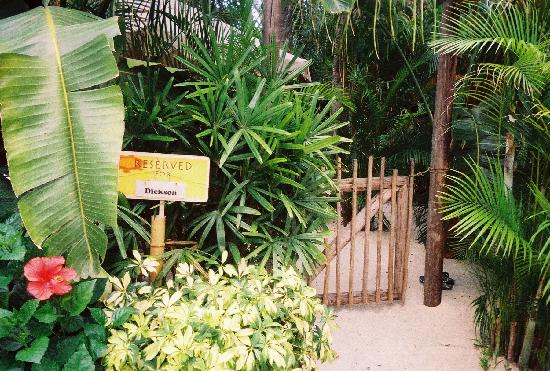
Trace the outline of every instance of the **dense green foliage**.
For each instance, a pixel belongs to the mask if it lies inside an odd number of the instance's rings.
[[[545,352],[550,340],[549,314],[550,284],[548,279],[550,238],[550,210],[547,196],[550,183],[550,129],[548,121],[548,107],[550,73],[548,36],[550,32],[550,25],[542,7],[535,2],[528,2],[507,6],[501,5],[487,6],[469,2],[456,9],[450,20],[446,35],[441,35],[433,44],[438,51],[465,54],[475,63],[460,80],[457,94],[458,114],[453,126],[455,136],[461,144],[463,158],[459,158],[455,166],[460,167],[467,163],[466,170],[450,177],[451,183],[442,198],[446,218],[454,221],[452,229],[459,239],[458,245],[467,259],[474,262],[483,293],[475,302],[476,318],[482,342],[498,355],[508,348],[512,324],[519,324],[519,334],[524,334],[521,349],[515,344],[513,359],[518,352],[521,369],[527,368],[536,331],[540,339],[536,358],[541,368],[548,367],[548,356]],[[506,135],[514,138],[515,162],[512,170],[505,175],[502,169],[504,163]]]
[[[322,240],[327,232],[327,223],[335,217],[330,203],[334,201],[335,187],[332,178],[336,154],[344,152],[337,146],[345,140],[332,133],[346,124],[336,120],[341,111],[332,112],[335,92],[331,89],[318,89],[316,84],[296,84],[296,78],[302,73],[282,64],[274,49],[255,45],[253,24],[249,20],[243,32],[231,32],[226,43],[219,42],[213,33],[206,43],[196,37],[185,49],[187,58],[177,58],[192,73],[186,82],[177,84],[177,76],[163,83],[161,77],[165,71],[151,67],[124,82],[128,123],[124,144],[131,150],[150,150],[152,146],[166,152],[196,154],[210,157],[212,162],[209,200],[206,205],[185,204],[184,209],[168,208],[171,216],[190,228],[180,232],[183,237],[197,239],[203,251],[218,255],[227,247],[236,262],[244,255],[263,264],[296,264],[299,258],[308,272],[323,261]]]
[[[485,355],[502,355],[509,346],[512,329],[518,333],[510,361],[516,360],[526,369],[534,346],[531,364],[543,369],[550,367],[550,281],[548,277],[550,254],[548,193],[550,185],[550,93],[548,0],[466,1],[453,10],[445,33],[436,35],[441,10],[435,1],[359,1],[337,0],[287,2],[285,6],[287,48],[311,61],[311,76],[321,84],[300,84],[301,72],[282,62],[275,47],[257,45],[260,32],[251,1],[179,1],[180,7],[173,10],[167,0],[104,1],[96,0],[66,0],[61,5],[99,13],[120,15],[123,36],[115,41],[121,55],[143,61],[119,59],[126,118],[123,149],[204,155],[212,158],[211,190],[208,204],[167,204],[168,237],[185,247],[168,252],[161,276],[170,278],[179,265],[179,276],[165,288],[150,289],[143,283],[130,280],[127,272],[145,275],[153,262],[138,255],[128,260],[127,252],[147,246],[147,219],[154,211],[145,203],[119,198],[118,229],[112,216],[99,252],[118,246],[119,255],[110,250],[104,264],[117,287],[109,301],[112,351],[109,366],[137,363],[126,356],[131,351],[143,355],[143,363],[188,362],[199,369],[206,362],[263,368],[306,365],[322,354],[311,352],[311,333],[303,334],[302,321],[295,322],[296,339],[287,339],[263,317],[254,325],[285,344],[271,353],[258,351],[265,340],[239,325],[221,335],[211,329],[213,319],[192,314],[203,326],[172,323],[168,329],[177,344],[161,355],[157,324],[164,319],[143,304],[157,303],[162,312],[195,310],[198,297],[212,305],[211,297],[197,290],[217,288],[230,298],[247,296],[236,288],[257,280],[227,265],[217,273],[216,260],[229,255],[234,263],[247,256],[249,261],[274,268],[275,278],[260,269],[251,269],[274,289],[286,279],[280,276],[280,266],[297,265],[308,271],[323,262],[322,239],[334,214],[330,204],[336,200],[333,182],[335,155],[347,156],[341,145],[351,137],[350,158],[359,158],[360,174],[364,174],[367,155],[386,156],[390,165],[405,173],[412,158],[421,172],[428,171],[434,106],[436,58],[438,53],[458,54],[458,79],[452,122],[454,172],[441,204],[456,237],[457,255],[470,261],[482,291],[474,302],[475,318]],[[13,210],[14,202],[5,169],[0,168],[0,214]],[[502,170],[506,138],[513,135],[515,148],[513,182]],[[417,223],[425,214],[427,178],[415,178]],[[274,301],[274,313],[262,296],[256,304],[260,314],[277,314],[282,322],[290,312]],[[216,353],[196,359],[180,359],[182,349],[190,345],[202,353],[217,341]],[[213,268],[208,282],[181,263],[200,261]],[[307,344],[306,359],[294,356],[291,348]],[[23,310],[22,301],[10,303],[10,319]],[[144,326],[154,335],[141,337],[136,332]],[[309,298],[309,292],[301,282],[297,290]],[[89,340],[78,340],[94,356]],[[20,346],[32,348],[34,336]],[[231,30],[221,27],[220,20],[235,27]],[[308,329],[313,329],[313,320],[308,316]],[[251,349],[238,348],[241,340]],[[285,288],[295,294],[293,283]],[[15,320],[9,325],[26,327]],[[149,5],[144,14],[135,11]],[[9,289],[1,288],[2,299]]]
[[[82,281],[75,285],[70,294],[43,302],[29,296],[25,290],[26,284],[22,275],[23,264],[29,259],[43,252],[35,247],[30,239],[24,236],[25,232],[17,214],[0,223],[0,370],[22,370],[26,369],[51,371],[56,370],[93,371],[106,351],[106,340],[105,317],[102,309],[92,307],[104,289],[106,280],[98,279]]]

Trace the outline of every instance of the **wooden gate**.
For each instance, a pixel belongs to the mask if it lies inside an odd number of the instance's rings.
[[[326,264],[317,269],[309,279],[310,284],[318,289],[324,304],[339,306],[343,305],[375,303],[399,301],[405,303],[408,274],[408,261],[411,233],[414,164],[411,164],[411,176],[399,176],[398,171],[394,169],[391,177],[385,177],[385,159],[381,157],[378,176],[373,176],[373,156],[368,159],[367,178],[361,178],[357,176],[358,169],[357,160],[353,160],[352,178],[342,179],[342,163],[338,158],[337,175],[337,183],[341,201],[336,206],[338,217],[333,229],[333,235],[325,240],[325,250]],[[343,203],[347,192],[351,194],[351,218],[347,224],[343,226]],[[357,212],[358,196],[365,206]]]

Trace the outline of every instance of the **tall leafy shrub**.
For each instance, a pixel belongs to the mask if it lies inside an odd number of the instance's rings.
[[[327,232],[327,224],[335,217],[330,203],[335,200],[335,185],[333,181],[335,156],[343,150],[339,147],[344,139],[332,133],[346,124],[337,121],[341,110],[331,111],[335,101],[328,93],[295,83],[301,70],[292,71],[279,57],[279,52],[274,48],[256,46],[250,28],[240,33],[232,33],[226,42],[220,43],[213,34],[208,46],[196,38],[188,49],[189,59],[180,59],[196,77],[195,81],[179,84],[191,87],[186,109],[196,126],[196,142],[202,154],[209,156],[213,161],[209,204],[196,207],[190,217],[190,236],[198,239],[203,248],[221,251],[228,248],[237,262],[243,254],[264,263],[294,264],[299,260],[307,272],[323,261],[322,240]]]

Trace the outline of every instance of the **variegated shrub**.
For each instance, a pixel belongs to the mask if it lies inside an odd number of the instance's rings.
[[[243,259],[237,267],[226,263],[216,271],[210,270],[205,278],[187,264],[180,264],[174,277],[163,287],[155,288],[144,283],[133,282],[128,273],[121,279],[113,278],[114,290],[106,300],[108,323],[110,329],[108,351],[103,363],[110,370],[254,370],[315,369],[319,362],[332,360],[335,354],[331,347],[330,327],[334,325],[332,312],[316,298],[314,289],[307,286],[299,275],[291,268],[275,272],[271,274],[261,268],[247,265]]]

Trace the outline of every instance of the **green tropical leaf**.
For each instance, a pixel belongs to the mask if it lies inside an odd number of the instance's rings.
[[[43,306],[38,309],[34,314],[34,317],[40,322],[48,324],[56,321],[58,317],[57,311],[55,307],[49,302],[46,302]]]
[[[116,188],[118,159],[122,142],[124,110],[121,92],[117,85],[104,86],[119,74],[112,52],[112,38],[119,34],[117,18],[103,19],[82,12],[54,7],[38,7],[28,12],[0,21],[0,98],[3,136],[5,144],[13,189],[19,200],[19,207],[23,221],[35,244],[44,248],[49,255],[67,254],[67,264],[75,268],[81,277],[97,276],[107,245],[107,236],[97,224],[116,226]]]
[[[21,361],[35,363],[40,363],[47,349],[49,344],[49,340],[47,336],[43,336],[33,341],[29,347],[19,350],[16,354],[16,360]]]
[[[123,324],[129,319],[131,315],[135,314],[136,311],[135,308],[129,307],[120,307],[122,308],[118,308],[113,312],[112,319],[112,326],[115,327],[121,326]]]
[[[524,235],[522,216],[515,200],[505,185],[502,170],[495,164],[490,164],[490,177],[485,174],[480,166],[469,160],[469,165],[472,175],[460,173],[460,177],[452,175],[448,177],[451,181],[446,190],[439,195],[441,203],[440,211],[446,215],[442,218],[448,220],[456,217],[457,221],[451,230],[464,241],[468,241],[470,247],[478,247],[480,252],[506,256],[520,256],[530,263],[533,254],[532,247]]]
[[[23,325],[27,324],[27,323],[32,317],[39,305],[39,301],[35,299],[27,301],[23,304],[19,310],[16,315],[16,318],[19,324]]]
[[[88,281],[79,282],[76,287],[72,290],[70,294],[63,297],[61,302],[61,306],[66,310],[73,316],[79,315],[87,306],[90,302],[94,293],[94,288],[96,283],[96,279]]]
[[[63,368],[63,371],[95,371],[95,366],[93,360],[88,351],[85,344],[81,344],[76,352],[71,355],[71,356]]]

